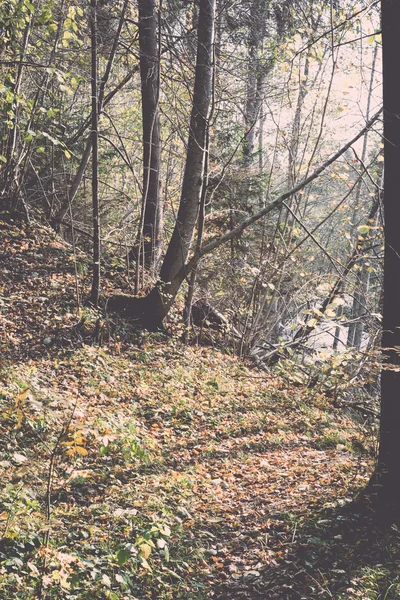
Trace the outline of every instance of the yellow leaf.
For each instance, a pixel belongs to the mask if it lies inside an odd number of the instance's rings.
[[[81,445],[83,440],[82,435],[83,434],[79,431],[77,431],[73,436],[73,438],[75,442],[77,445]]]
[[[76,446],[75,449],[76,452],[81,455],[84,456],[88,455],[88,452],[84,447],[80,446]]]
[[[166,525],[163,525],[159,526],[159,531],[164,535],[169,537],[171,534],[171,530],[169,526],[165,524]]]
[[[141,558],[141,563],[142,567],[148,570],[149,571],[151,571],[151,568],[149,564],[145,558]]]
[[[142,543],[139,548],[140,548],[139,556],[144,559],[147,560],[151,554],[152,550],[151,546],[150,545],[146,543]]]
[[[24,388],[18,395],[16,400],[16,404],[25,401],[30,391],[30,388],[28,387],[26,388]]]

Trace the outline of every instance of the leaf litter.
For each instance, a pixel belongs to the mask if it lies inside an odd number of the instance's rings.
[[[321,394],[291,383],[277,370],[254,376],[255,372],[235,357],[208,347],[182,345],[176,334],[169,337],[135,331],[129,325],[109,322],[100,313],[104,334],[101,345],[94,344],[92,321],[76,310],[73,251],[45,227],[1,223],[2,258],[0,327],[2,344],[0,389],[1,411],[1,501],[0,593],[3,598],[82,598],[141,599],[272,598],[283,599],[399,597],[398,531],[380,532],[374,525],[370,514],[360,512],[352,502],[367,482],[373,466],[372,440],[363,424],[346,415]],[[121,283],[111,276],[104,282],[108,292]],[[78,279],[83,290],[90,286],[87,274]]]

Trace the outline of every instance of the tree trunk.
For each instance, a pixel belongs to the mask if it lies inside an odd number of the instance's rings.
[[[252,0],[249,15],[249,31],[247,43],[248,49],[248,66],[246,88],[246,99],[244,115],[244,121],[246,132],[243,143],[243,156],[245,164],[250,166],[255,152],[256,132],[256,124],[259,119],[259,115],[263,99],[263,91],[265,80],[275,64],[277,56],[274,51],[269,56],[262,50],[267,31],[270,32],[273,25],[271,8],[265,0]],[[273,40],[273,44],[280,44],[285,31],[292,27],[292,17],[289,10],[290,2],[285,0],[273,9],[275,20],[275,30]]]
[[[99,298],[100,284],[100,221],[99,208],[98,185],[98,103],[97,80],[97,0],[91,0],[90,11],[91,53],[91,84],[92,106],[92,129],[91,133],[92,151],[92,200],[93,222],[93,268],[92,287],[90,295],[90,302],[97,307]]]
[[[24,30],[21,50],[17,68],[13,79],[9,80],[14,82],[11,89],[13,98],[10,110],[14,115],[14,120],[13,127],[6,133],[5,166],[0,183],[2,190],[0,196],[7,210],[16,211],[20,197],[21,182],[19,176],[19,170],[17,162],[16,150],[20,132],[19,113],[20,111],[17,99],[21,88],[24,69],[24,62],[27,51],[32,28],[33,16],[31,16],[27,22]]]
[[[364,330],[364,323],[365,315],[368,309],[367,302],[369,287],[370,277],[370,273],[365,265],[363,268],[361,275],[361,292],[359,296],[359,302],[358,319],[355,325],[355,328],[353,340],[353,344],[357,351],[361,350],[363,338]]]
[[[400,53],[400,3],[392,0],[382,0],[383,79],[384,133],[384,192],[385,238],[384,282],[382,346],[384,350],[384,364],[381,376],[381,414],[379,451],[376,477],[378,502],[377,507],[381,519],[388,523],[400,522],[400,400],[399,396],[400,384],[400,275],[400,206],[398,199],[400,184],[400,92],[398,84],[398,57]]]
[[[137,263],[137,276],[138,276],[141,261],[146,267],[156,272],[161,252],[162,212],[160,204],[160,175],[161,153],[159,107],[159,43],[157,39],[158,24],[155,0],[138,0],[139,14],[139,33],[142,110],[143,144],[143,186],[142,211],[138,235],[137,246],[132,253]]]
[[[257,120],[262,98],[262,83],[265,78],[261,72],[262,46],[265,34],[266,24],[266,3],[261,0],[253,0],[250,10],[250,27],[248,40],[249,56],[249,61],[247,77],[246,103],[244,116],[246,132],[244,142],[243,153],[245,160],[250,162],[252,156],[255,150],[255,124]]]
[[[364,329],[364,322],[367,309],[367,298],[370,275],[365,265],[362,265],[361,273],[357,273],[356,280],[356,289],[354,293],[352,309],[352,321],[349,326],[348,332],[347,343],[347,347],[354,347],[358,352],[361,348]]]
[[[204,166],[208,120],[211,100],[212,86],[213,43],[215,0],[201,0],[200,4],[196,71],[193,98],[193,104],[190,123],[186,161],[183,179],[180,204],[174,229],[161,270],[160,278],[164,285],[175,287],[173,283],[176,278],[180,279],[179,286],[183,279],[180,273],[186,262],[190,249],[198,217],[199,212]]]
[[[181,285],[187,274],[185,266],[190,250],[199,214],[204,171],[208,122],[212,95],[213,49],[215,10],[215,0],[200,0],[197,51],[193,99],[186,158],[179,209],[174,229],[161,269],[159,282],[146,298],[131,298],[126,300],[125,314],[142,326],[154,330],[161,326],[163,321],[175,299]],[[114,300],[111,299],[111,306],[114,311]]]
[[[337,351],[339,347],[339,343],[343,344],[340,339],[340,335],[341,329],[339,325],[338,324],[335,328],[334,338],[333,343],[332,350]],[[343,309],[342,305],[339,305],[336,314],[338,318],[342,315],[343,311]]]

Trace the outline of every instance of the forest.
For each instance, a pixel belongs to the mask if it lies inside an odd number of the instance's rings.
[[[400,209],[400,90],[398,84],[400,1],[391,0],[0,0],[0,433],[0,598],[7,600],[209,600],[357,600],[394,600],[400,597]]]

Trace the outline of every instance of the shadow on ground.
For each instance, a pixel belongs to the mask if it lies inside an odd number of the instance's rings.
[[[395,527],[383,530],[374,523],[373,512],[354,504],[338,509],[313,510],[313,518],[305,521],[286,539],[286,555],[275,567],[261,568],[235,577],[227,576],[227,580],[217,586],[215,597],[221,600],[257,599],[296,600],[326,599],[347,600],[358,598],[364,600],[394,600],[400,598],[400,531]]]

